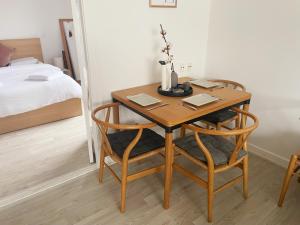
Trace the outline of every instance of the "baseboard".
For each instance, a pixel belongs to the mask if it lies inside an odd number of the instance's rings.
[[[289,161],[289,159],[285,158],[274,153],[268,150],[255,145],[256,144],[248,143],[249,152],[250,152],[256,155],[274,163],[275,164],[280,166],[284,168],[287,168]]]
[[[41,193],[71,181],[87,174],[96,170],[97,166],[93,164],[78,170],[61,176],[50,180],[35,186],[19,192],[15,194],[0,199],[0,209],[13,205],[13,204],[21,202],[33,197]]]

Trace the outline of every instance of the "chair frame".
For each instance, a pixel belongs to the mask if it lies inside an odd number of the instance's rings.
[[[289,187],[290,182],[293,176],[297,174],[300,169],[300,149],[299,151],[291,156],[288,168],[286,172],[285,178],[284,178],[278,203],[278,206],[282,208],[283,204],[287,191]],[[300,184],[300,174],[298,174],[298,181]]]
[[[202,123],[206,124],[208,130],[210,127],[214,127],[218,130],[220,130],[222,128],[223,128],[231,130],[233,129],[229,127],[227,125],[232,122],[235,121],[235,127],[234,129],[237,129],[240,125],[240,119],[238,115],[237,115],[225,121],[214,124],[204,120],[201,120]],[[233,87],[233,89],[239,89],[244,92],[246,91],[246,88],[241,84],[234,81],[229,80],[217,79],[212,79],[208,81],[214,82],[223,83],[225,87],[229,87],[231,84]]]
[[[205,156],[207,160],[207,163],[195,158],[184,150],[176,146],[176,151],[186,158],[202,168],[208,172],[208,180],[206,181],[192,173],[192,172],[184,168],[177,163],[173,163],[173,168],[180,173],[196,182],[201,188],[207,189],[208,193],[208,222],[212,222],[213,213],[212,213],[214,194],[232,186],[241,180],[243,180],[243,188],[244,198],[247,199],[248,195],[248,154],[240,159],[236,158],[243,147],[247,139],[253,130],[257,128],[259,123],[257,118],[252,114],[234,107],[233,110],[244,116],[241,117],[245,119],[245,116],[253,120],[253,125],[248,127],[239,129],[231,130],[214,130],[202,128],[198,126],[194,125],[183,125],[183,129],[188,129],[194,132],[195,139],[199,147],[199,151],[202,151]],[[215,167],[213,159],[209,151],[201,140],[198,135],[199,133],[208,135],[225,136],[235,136],[237,141],[236,146],[231,156],[228,164],[220,165]],[[242,169],[242,174],[219,187],[215,189],[214,186],[214,178],[215,174],[225,171],[235,167]]]
[[[115,114],[119,115],[119,103],[110,103],[99,107],[93,110],[91,117],[95,122],[101,133],[100,141],[101,145],[100,153],[99,182],[102,183],[103,179],[104,169],[106,168],[110,171],[113,176],[121,185],[121,202],[120,211],[125,213],[127,183],[146,176],[149,175],[160,172],[166,168],[164,164],[147,169],[141,171],[133,174],[128,175],[128,165],[132,163],[137,162],[156,155],[161,155],[162,148],[156,149],[138,156],[129,159],[130,154],[133,149],[140,139],[142,135],[143,130],[147,128],[152,128],[156,126],[156,123],[138,124],[119,124],[119,120],[117,124],[109,123],[111,115],[111,108]],[[124,152],[123,158],[120,158],[112,149],[107,136],[109,128],[116,131],[125,130],[138,130],[136,137],[133,139]],[[105,163],[105,156],[110,156],[115,162],[121,166],[121,179],[109,165]],[[98,119],[96,115],[101,111],[103,111],[106,110],[105,117],[104,121]]]

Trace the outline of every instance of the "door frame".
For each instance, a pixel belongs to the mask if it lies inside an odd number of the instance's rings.
[[[71,0],[72,13],[73,17],[73,21],[75,33],[76,47],[79,67],[80,72],[82,93],[83,93],[82,98],[83,113],[85,118],[87,138],[88,140],[88,150],[90,163],[96,163],[97,147],[97,141],[98,135],[95,131],[95,127],[91,118],[91,113],[93,105],[92,96],[92,92],[90,84],[91,84],[91,71],[89,65],[89,57],[87,45],[85,28],[84,23],[84,8],[83,0]]]

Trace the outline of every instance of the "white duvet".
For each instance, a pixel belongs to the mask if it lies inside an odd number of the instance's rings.
[[[52,104],[64,101],[73,98],[81,98],[81,87],[70,77],[64,74],[59,68],[46,64],[31,64],[29,65],[24,65],[5,67],[0,68],[0,118],[12,115],[14,115],[30,111]],[[26,79],[31,75],[44,75],[50,77],[49,81],[30,81]]]

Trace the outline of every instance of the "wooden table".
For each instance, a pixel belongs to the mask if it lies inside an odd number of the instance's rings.
[[[234,90],[229,88],[213,89],[206,89],[193,85],[193,96],[202,93],[207,93],[222,99],[218,101],[201,107],[197,110],[193,110],[184,106],[182,102],[183,97],[169,97],[163,96],[157,93],[157,89],[160,83],[155,83],[149,85],[141,86],[112,92],[113,101],[118,102],[147,119],[157,124],[161,127],[165,129],[165,153],[166,157],[165,164],[165,176],[164,199],[164,208],[169,208],[171,186],[173,153],[173,131],[178,128],[180,128],[183,123],[191,123],[199,120],[204,115],[234,106],[238,106],[243,105],[244,110],[248,111],[251,97],[250,93]],[[126,96],[138,94],[140,93],[145,93],[156,98],[160,99],[162,103],[166,103],[169,105],[148,111],[146,107],[142,107],[133,102],[128,100]],[[117,112],[114,113],[115,121],[118,122],[119,120]],[[180,82],[188,81],[191,78],[181,78]],[[242,126],[245,126],[246,121],[242,119]]]

